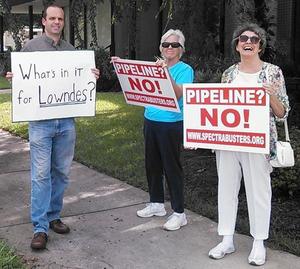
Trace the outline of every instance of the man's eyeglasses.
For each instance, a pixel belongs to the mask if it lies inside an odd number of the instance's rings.
[[[172,48],[177,48],[182,47],[180,43],[178,42],[164,42],[160,45],[164,48],[169,48],[170,45]]]
[[[252,37],[245,35],[241,35],[238,37],[240,42],[247,42],[250,38],[250,42],[253,44],[257,44],[260,40],[260,38],[256,36],[250,36]]]

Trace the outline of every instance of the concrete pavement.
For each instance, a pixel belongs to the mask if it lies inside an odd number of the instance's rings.
[[[50,231],[47,249],[41,252],[33,252],[29,247],[32,235],[32,226],[29,219],[30,203],[30,171],[28,143],[20,138],[12,136],[6,132],[0,131],[0,239],[4,240],[28,261],[29,268],[55,268],[140,269],[233,269],[254,268],[247,263],[247,258],[251,249],[252,241],[250,237],[242,235],[235,235],[236,252],[221,260],[216,261],[208,258],[207,253],[209,249],[217,244],[220,239],[217,235],[217,224],[206,218],[187,210],[188,225],[178,231],[172,232],[165,231],[161,228],[167,217],[144,219],[136,217],[136,210],[142,208],[148,200],[148,194],[123,182],[88,168],[80,163],[73,162],[71,174],[71,181],[64,200],[63,221],[72,227],[71,233],[67,235],[59,235]],[[284,252],[267,249],[268,262],[259,268],[270,269],[293,269],[300,268],[300,258]],[[167,203],[168,213],[172,211]]]
[[[1,94],[11,93],[11,89],[0,89],[0,94],[3,93]]]

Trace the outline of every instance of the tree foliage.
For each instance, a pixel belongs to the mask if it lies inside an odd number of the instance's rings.
[[[5,18],[3,27],[6,32],[6,30],[12,33],[12,35],[16,48],[17,51],[21,49],[24,38],[21,32],[21,29],[28,23],[25,23],[24,19],[25,18],[21,16],[21,17],[16,14],[12,14],[11,11],[10,5],[9,5],[7,0],[2,0],[1,3],[0,8],[1,15]]]
[[[133,9],[137,12],[141,12],[147,9],[151,4],[151,0],[127,0],[129,1],[123,0],[110,0],[112,4],[113,8],[113,10],[112,23],[116,23],[117,21],[121,21],[127,14],[130,9],[133,10]]]
[[[74,27],[74,31],[76,47],[79,48],[84,48],[85,46],[84,38],[83,36],[85,24],[85,19],[87,19],[90,25],[90,30],[91,42],[90,46],[93,48],[97,48],[99,47],[98,43],[95,18],[96,20],[96,11],[97,9],[96,0],[73,0],[72,3],[70,11],[71,11],[71,20],[72,24]],[[100,1],[103,2],[103,0]]]
[[[274,7],[278,4],[273,0],[265,1],[267,0],[250,0],[252,1],[246,0],[234,1],[230,0],[232,1],[228,1],[229,6],[230,6],[234,9],[237,16],[237,22],[240,24],[246,22],[252,22],[256,23],[264,29],[267,33],[267,47],[263,56],[264,60],[272,62],[274,61],[276,54],[276,46],[275,48],[276,39],[275,30],[277,25],[276,22],[276,16],[274,12]]]

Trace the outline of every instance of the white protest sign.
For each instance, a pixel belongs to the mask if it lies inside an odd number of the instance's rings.
[[[269,154],[269,96],[262,87],[261,84],[251,85],[213,84],[207,84],[184,84],[183,98],[184,110],[184,147],[216,149],[246,152],[260,153]]]
[[[119,59],[113,62],[114,67],[121,85],[126,102],[130,104],[142,106],[148,106],[150,105],[165,110],[177,112],[180,112],[180,110],[175,93],[172,86],[169,74],[166,68],[162,68],[161,66],[157,66],[154,62],[139,61]]]
[[[94,51],[44,51],[42,52],[13,52],[11,55],[13,78],[12,83],[12,122],[29,121],[61,118],[85,116],[95,116],[96,80],[90,69],[95,67]]]

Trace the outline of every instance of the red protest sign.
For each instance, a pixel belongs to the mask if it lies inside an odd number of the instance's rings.
[[[120,59],[113,62],[114,67],[121,85],[124,96],[127,103],[130,104],[142,106],[146,106],[150,105],[161,109],[178,112],[180,111],[175,93],[172,86],[169,74],[166,68],[159,66],[152,62],[138,61]]]
[[[183,101],[184,105],[184,145],[187,147],[193,147],[217,149],[248,152],[269,153],[269,97],[265,92],[261,85],[242,85],[238,87],[233,87],[229,84],[186,84],[184,87]]]

